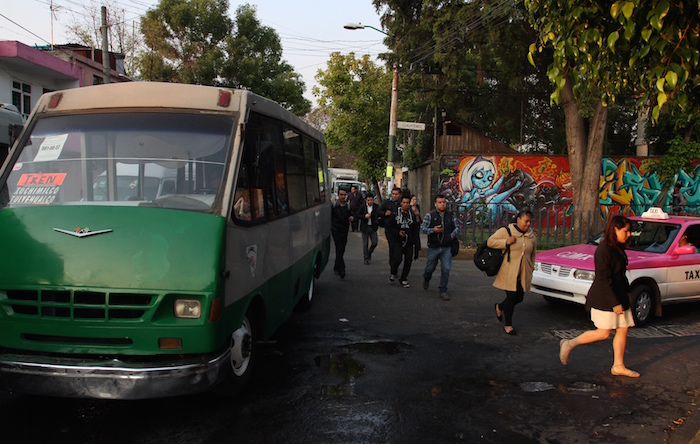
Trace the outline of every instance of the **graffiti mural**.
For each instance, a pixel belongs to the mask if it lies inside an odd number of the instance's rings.
[[[510,219],[520,208],[528,208],[535,212],[543,210],[559,210],[554,213],[566,217],[573,213],[572,203],[573,191],[567,156],[525,156],[444,156],[441,161],[440,192],[446,196],[451,208],[458,209],[467,219],[464,223],[472,222],[471,218],[479,218],[485,222],[496,223]],[[650,168],[658,160],[651,158],[622,157],[602,159],[599,193],[601,215],[606,216],[610,213],[623,212],[638,215],[656,203],[663,191],[663,184],[660,179]],[[700,164],[690,175],[680,170],[674,181],[679,184],[686,201],[682,214],[697,215],[700,202]],[[669,210],[672,188],[671,186],[664,201],[664,209]]]

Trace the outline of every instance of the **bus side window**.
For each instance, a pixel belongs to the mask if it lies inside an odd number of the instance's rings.
[[[288,196],[289,205],[292,212],[301,211],[307,207],[307,201],[304,170],[304,150],[301,135],[288,128],[284,132],[286,173]]]
[[[307,206],[312,206],[321,202],[320,197],[319,180],[317,163],[318,161],[318,148],[317,143],[313,141],[309,138],[305,136],[304,141],[304,152],[305,176],[307,199]]]

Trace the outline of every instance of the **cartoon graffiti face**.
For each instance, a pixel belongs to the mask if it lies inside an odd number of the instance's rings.
[[[489,187],[493,181],[494,176],[492,171],[481,169],[477,169],[472,175],[471,179],[473,184],[475,188],[483,189]]]

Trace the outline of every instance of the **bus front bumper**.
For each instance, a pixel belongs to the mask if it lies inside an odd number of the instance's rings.
[[[223,353],[189,357],[175,356],[156,360],[140,361],[133,358],[105,358],[101,359],[58,357],[5,353],[0,353],[0,382],[4,384],[9,391],[37,395],[83,398],[124,399],[143,399],[185,395],[204,392],[225,378],[229,368],[230,352],[227,348]]]

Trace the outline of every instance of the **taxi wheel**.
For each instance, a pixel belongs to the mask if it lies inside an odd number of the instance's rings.
[[[653,290],[649,286],[641,284],[634,287],[631,292],[632,312],[636,325],[641,326],[647,324],[651,319],[654,312],[654,301],[655,299]]]

